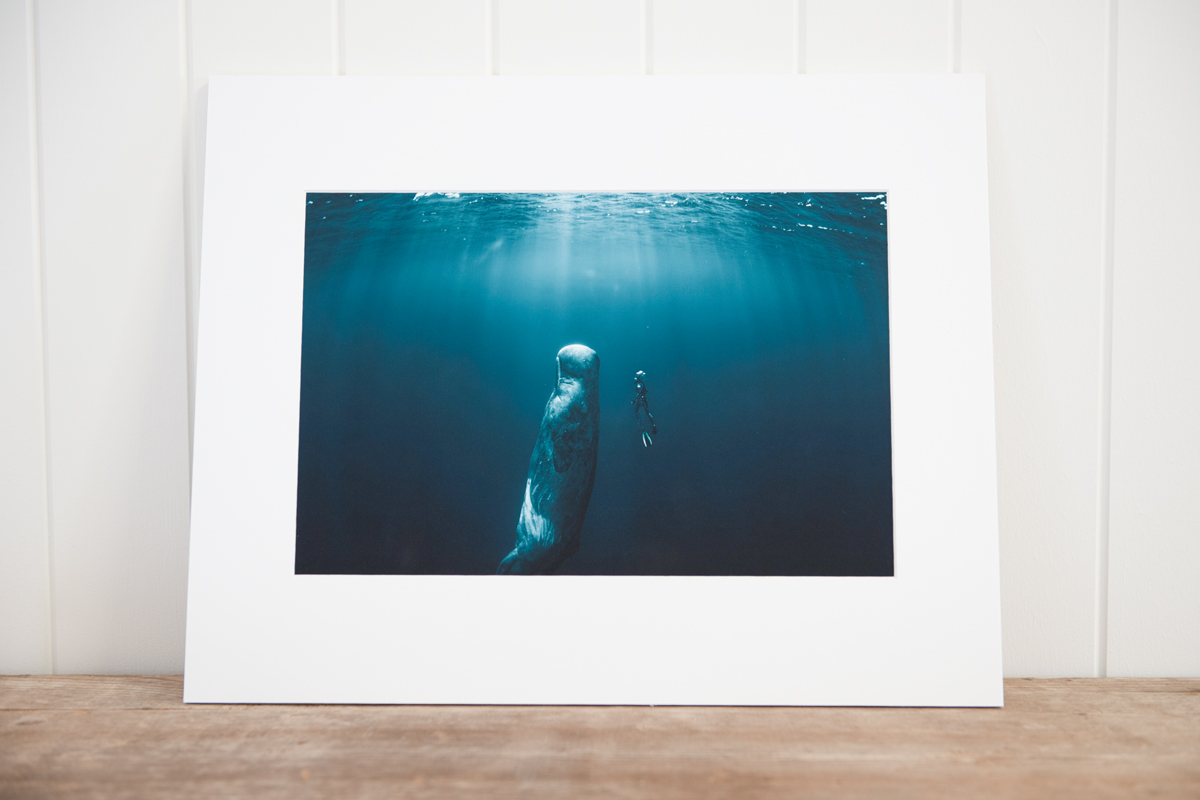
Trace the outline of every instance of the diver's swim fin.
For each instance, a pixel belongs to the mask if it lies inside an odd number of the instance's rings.
[[[649,434],[643,431],[642,434],[643,443],[644,447],[648,447],[648,446],[653,444],[652,440]]]

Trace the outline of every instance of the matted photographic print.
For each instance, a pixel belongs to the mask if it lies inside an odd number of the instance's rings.
[[[212,77],[208,92],[184,689],[186,702],[821,705],[1002,705],[985,94],[980,75],[613,77]]]
[[[470,574],[892,576],[893,568],[886,193],[455,193],[412,194],[311,193],[306,203],[295,573],[299,574]]]

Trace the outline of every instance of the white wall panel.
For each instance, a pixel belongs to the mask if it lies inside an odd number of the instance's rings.
[[[499,74],[637,74],[641,72],[641,0],[576,0],[572,2],[557,0],[495,0],[497,42],[496,58]]]
[[[182,122],[178,4],[144,0],[104,3],[51,0],[40,3],[37,41],[40,85],[44,244],[57,671],[64,672],[178,672],[182,663],[189,488],[184,308]]]
[[[1026,676],[1088,676],[1096,669],[1096,554],[1099,519],[1099,444],[1103,325],[1103,219],[1106,5],[1088,0],[1065,0],[1051,4],[1030,0],[964,0],[962,11],[962,70],[987,74],[991,239],[994,310],[1005,673]]]
[[[344,8],[343,33],[345,74],[353,75],[485,74],[485,42],[490,33],[485,27],[485,0],[343,0]]]
[[[652,0],[652,20],[651,71],[656,74],[746,73],[790,73],[795,71],[796,39],[795,3],[791,0],[740,0],[736,2],[721,0]]]
[[[1111,675],[1200,676],[1200,312],[1200,250],[1197,246],[1196,197],[1200,171],[1200,4],[1187,0],[1152,0],[1119,4],[1116,154],[1116,208],[1113,310],[1113,368],[1111,477],[1109,666]]]
[[[332,74],[334,52],[333,19],[331,12],[331,0],[189,0],[192,76],[196,85],[204,85],[209,75],[230,74]]]
[[[194,389],[197,307],[199,293],[205,139],[208,78],[213,75],[290,75],[335,74],[340,51],[331,0],[187,0],[188,18],[185,22],[188,76],[188,123],[186,197],[188,263],[187,267],[189,420]]]
[[[0,0],[0,673],[51,672],[49,583],[40,274],[35,258],[34,193],[31,145],[31,131],[26,6],[25,0]]]
[[[869,73],[946,72],[950,63],[950,3],[946,0],[807,0],[807,73]]]

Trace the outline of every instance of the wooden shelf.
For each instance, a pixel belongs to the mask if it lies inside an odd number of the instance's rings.
[[[203,797],[633,798],[886,797],[1200,797],[1200,680],[1008,680],[1005,709],[359,706],[184,706],[180,677],[0,677],[0,797]]]

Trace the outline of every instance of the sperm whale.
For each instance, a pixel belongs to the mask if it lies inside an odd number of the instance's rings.
[[[594,483],[599,439],[599,356],[590,348],[577,343],[562,348],[557,354],[558,378],[546,406],[530,461],[524,498],[518,520],[516,546],[500,563],[497,574],[549,574],[557,570],[564,560],[576,552]]]

